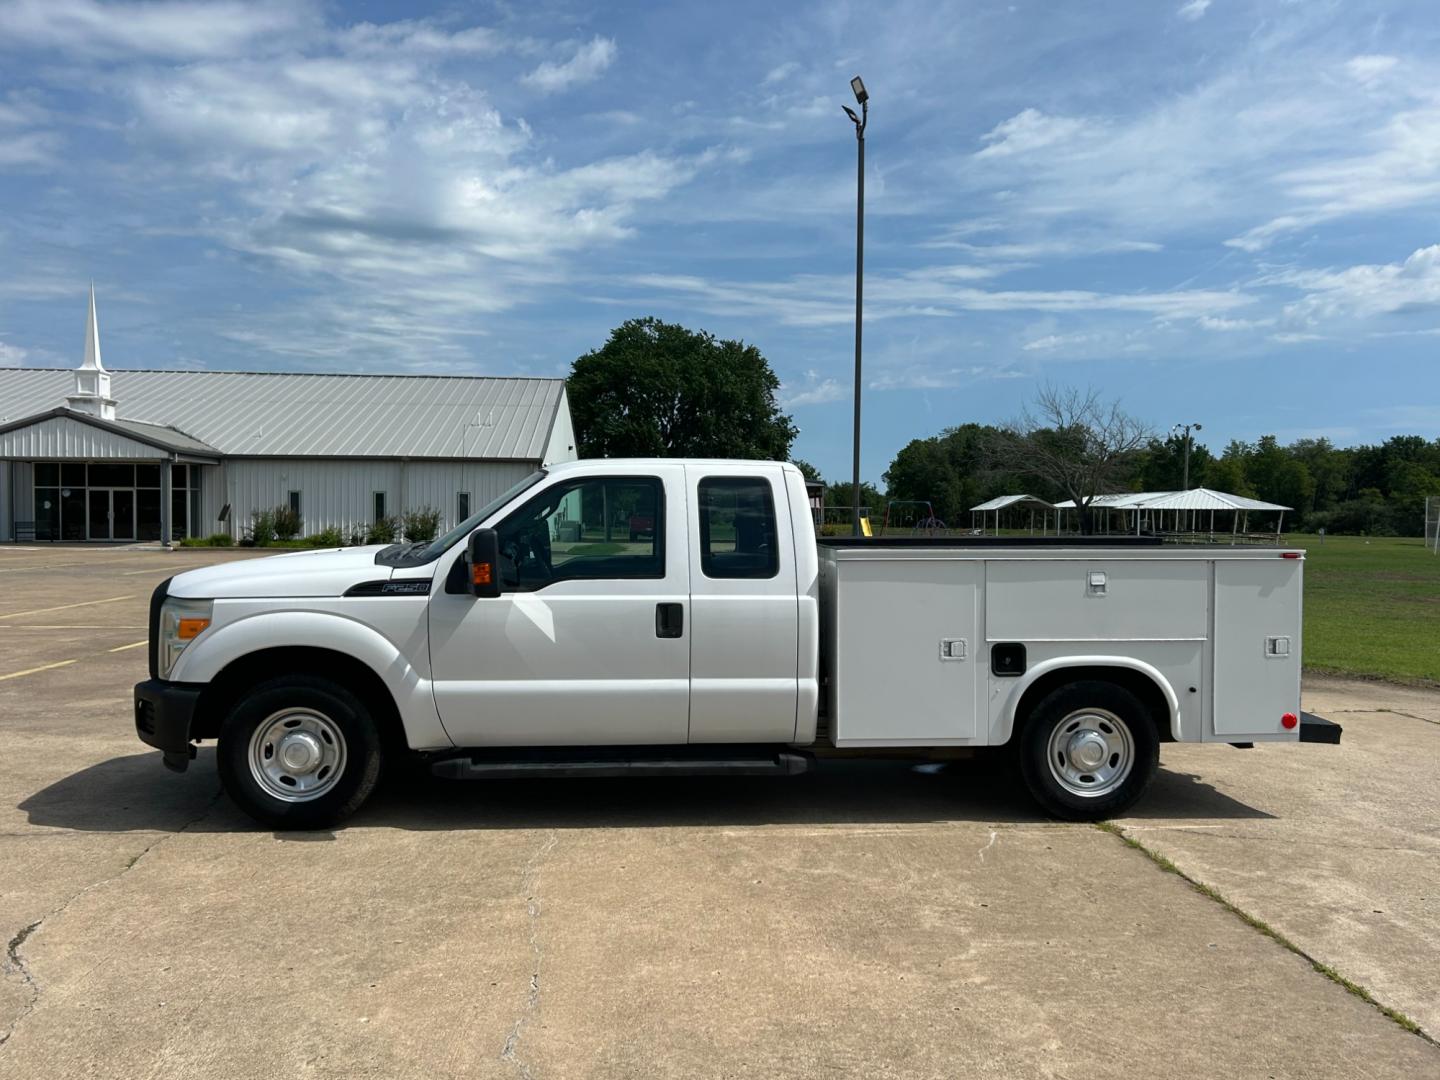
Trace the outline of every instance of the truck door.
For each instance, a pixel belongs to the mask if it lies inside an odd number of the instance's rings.
[[[656,463],[639,475],[560,475],[495,525],[500,540],[502,596],[488,599],[436,590],[430,608],[430,652],[437,707],[448,734],[460,745],[572,745],[684,743],[687,739],[691,632],[684,473],[682,466]]]
[[[689,525],[689,565],[692,609],[690,743],[781,742],[793,739],[796,730],[798,642],[799,626],[795,542],[783,473],[779,469],[740,465],[686,466],[688,500],[693,509]]]

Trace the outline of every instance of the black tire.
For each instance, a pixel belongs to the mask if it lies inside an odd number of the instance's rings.
[[[1099,680],[1083,680],[1058,687],[1029,711],[1018,739],[1018,754],[1022,775],[1032,796],[1051,816],[1072,821],[1097,821],[1118,815],[1133,805],[1149,787],[1158,769],[1159,740],[1154,717],[1138,698],[1122,686]],[[1084,765],[1059,752],[1052,769],[1052,735],[1057,741],[1075,739],[1115,751],[1086,773]],[[1107,783],[1105,770],[1113,768],[1114,776]],[[1071,734],[1056,734],[1063,724]],[[1081,790],[1089,783],[1094,791]],[[1071,776],[1068,784],[1061,776]]]
[[[239,808],[264,825],[279,829],[318,829],[338,823],[361,806],[375,788],[380,777],[383,754],[379,730],[369,710],[355,695],[334,681],[318,677],[294,674],[281,676],[256,685],[236,701],[222,725],[216,758],[222,787]],[[278,741],[256,734],[264,725],[267,731],[280,731],[293,717],[297,731],[308,724],[317,730],[310,742],[339,758],[329,774],[313,771],[309,775],[320,775],[313,797],[298,791],[287,799],[272,793],[251,767],[252,741],[272,750]],[[278,791],[281,786],[272,780],[267,782]]]

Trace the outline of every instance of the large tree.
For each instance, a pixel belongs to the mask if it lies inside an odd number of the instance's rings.
[[[1130,478],[1138,452],[1149,443],[1153,433],[1144,422],[1124,412],[1117,402],[1105,401],[1097,391],[1046,386],[1038,391],[1032,404],[1015,420],[1008,424],[991,446],[992,460],[1005,468],[1049,484],[1072,500],[1079,514],[1082,532],[1091,532],[1091,504],[1097,495],[1120,490]]]
[[[739,341],[725,340],[653,318],[631,319],[613,331],[605,345],[576,359],[566,386],[582,457],[722,457],[786,460],[797,432],[789,416],[781,412],[775,396],[780,382],[757,347]]]

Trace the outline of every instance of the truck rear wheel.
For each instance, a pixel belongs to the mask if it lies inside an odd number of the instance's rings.
[[[375,721],[362,702],[339,684],[313,676],[287,675],[258,684],[237,701],[222,724],[218,747],[218,767],[223,789],[240,808],[266,826],[284,829],[313,829],[335,824],[358,808],[372,792],[381,774],[381,742]]]
[[[1117,815],[1132,806],[1151,784],[1158,767],[1158,737],[1153,719],[1143,704],[1124,687],[1098,680],[1082,680],[1057,688],[1037,704],[1026,720],[1018,745],[1022,774],[1032,795],[1048,813],[1065,820],[1098,820]]]

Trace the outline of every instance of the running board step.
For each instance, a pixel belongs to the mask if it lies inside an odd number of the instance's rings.
[[[806,772],[810,761],[809,755],[790,751],[750,754],[728,753],[720,756],[695,754],[658,754],[590,751],[585,753],[527,754],[520,756],[504,756],[492,754],[443,758],[431,763],[431,771],[435,776],[451,779],[519,779],[526,778],[745,775],[795,775]]]

